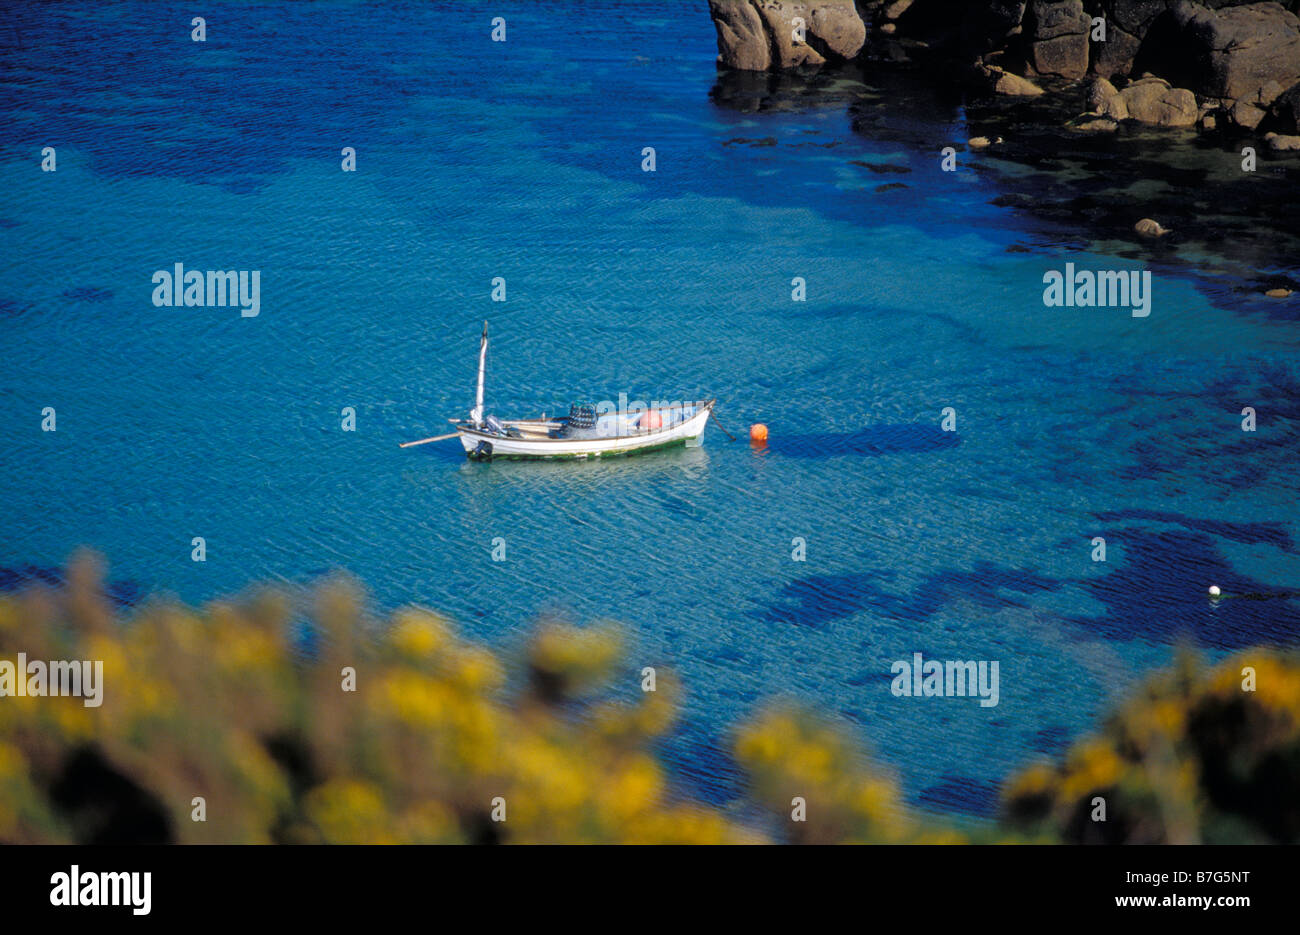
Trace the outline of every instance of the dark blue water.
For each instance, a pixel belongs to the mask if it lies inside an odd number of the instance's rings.
[[[723,802],[737,790],[729,727],[765,698],[794,697],[843,718],[926,809],[987,815],[1002,777],[1036,756],[1056,753],[1181,641],[1217,656],[1250,644],[1296,642],[1300,604],[1286,597],[1206,601],[1207,585],[1256,596],[1300,592],[1297,516],[1300,392],[1295,318],[1235,281],[1195,274],[1215,258],[1189,242],[1179,264],[1155,263],[1153,312],[1043,307],[1042,273],[1056,267],[1139,269],[1144,259],[1073,235],[997,199],[1029,183],[1009,164],[941,173],[939,147],[971,135],[963,109],[926,94],[890,110],[890,90],[837,78],[820,94],[753,111],[716,80],[713,31],[702,3],[609,3],[205,4],[209,41],[191,42],[188,10],[67,3],[4,13],[0,233],[0,588],[51,576],[79,544],[108,555],[114,596],[126,606],[153,592],[200,602],[266,580],[303,584],[340,567],[365,581],[377,610],[415,601],[448,613],[472,637],[509,649],[541,612],[627,623],[629,685],[644,664],[675,668],[688,688],[685,724],[666,751],[692,794]],[[763,420],[772,442],[759,451],[709,428],[704,448],[594,464],[466,464],[455,442],[401,451],[398,442],[438,433],[470,407],[481,320],[492,320],[488,407],[503,416],[557,411],[573,400],[721,398],[720,416],[732,433]],[[919,651],[932,658],[1000,660],[1001,704],[891,696],[889,664]],[[190,268],[261,270],[261,311],[153,306],[151,274],[179,262]],[[40,172],[41,147],[57,147],[58,172]],[[339,171],[342,147],[356,147],[358,172]],[[495,15],[507,18],[507,42],[488,41]],[[1240,431],[1245,405],[1259,411],[1258,432]],[[207,539],[207,562],[190,561],[192,537]],[[1093,536],[1107,538],[1107,562],[1091,561]],[[40,431],[42,408],[57,410],[57,432]],[[807,302],[791,301],[792,278],[807,280]],[[507,302],[490,301],[496,276],[507,279]],[[355,407],[357,431],[341,431],[342,408]],[[507,540],[507,562],[490,559],[495,537]],[[941,430],[945,406],[957,411],[957,432]],[[656,148],[656,172],[641,171],[646,146]],[[806,540],[806,562],[792,561],[794,538]]]

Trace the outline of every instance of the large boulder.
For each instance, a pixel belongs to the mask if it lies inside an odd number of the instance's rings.
[[[807,65],[824,65],[825,59],[808,41],[811,31],[807,4],[783,2],[779,0],[750,0],[764,22],[768,39],[772,47],[774,59],[773,67],[783,71]],[[799,37],[796,19],[803,21],[802,41]]]
[[[1300,132],[1300,82],[1289,88],[1276,98],[1271,104],[1268,116],[1269,126],[1282,133],[1291,134]]]
[[[755,7],[746,0],[709,0],[710,13],[714,22],[719,52],[718,63],[729,68],[752,71],[766,71],[772,67],[771,49],[767,38],[765,22]]]
[[[997,66],[982,65],[975,68],[972,77],[972,83],[977,90],[1003,96],[1032,97],[1043,95],[1044,91],[1031,81]]]
[[[1143,123],[1169,127],[1190,127],[1196,123],[1199,113],[1196,97],[1190,90],[1171,87],[1168,82],[1156,77],[1146,77],[1119,91],[1119,98],[1128,117]]]
[[[823,64],[828,58],[846,60],[856,56],[866,39],[866,28],[852,0],[708,0],[717,35],[719,64],[728,68],[756,71],[794,69],[802,66]],[[802,40],[797,23],[802,20]]]
[[[1085,97],[1084,104],[1085,112],[1111,118],[1116,121],[1127,119],[1129,115],[1125,102],[1117,89],[1105,78],[1097,77],[1084,87]]]
[[[1036,74],[1060,76],[1073,79],[1082,77],[1089,69],[1089,36],[1091,19],[1084,10],[1082,0],[1029,0],[1025,16],[1024,35],[1027,46],[1027,64]]]
[[[977,55],[1004,48],[1008,39],[1022,32],[1022,23],[1027,5],[1026,0],[982,0],[982,2],[968,3],[962,13],[962,32],[965,46],[968,51]]]
[[[1092,42],[1091,71],[1104,77],[1144,70],[1155,70],[1148,63],[1144,69],[1138,61],[1139,50],[1153,27],[1157,27],[1179,0],[1089,0],[1085,5],[1092,15],[1101,16],[1105,22],[1105,40]],[[1226,8],[1255,5],[1258,0],[1198,0],[1200,5],[1212,11]],[[1300,0],[1286,0],[1282,5],[1294,13],[1300,13]],[[1157,37],[1153,42],[1164,45],[1168,50],[1168,42]]]
[[[1182,76],[1187,85],[1202,96],[1267,105],[1272,99],[1262,100],[1260,93],[1271,83],[1277,89],[1275,95],[1300,80],[1300,19],[1277,2],[1263,2],[1212,9],[1200,3],[1180,0],[1170,10],[1172,22],[1170,54],[1178,56],[1183,66]]]
[[[1266,143],[1273,152],[1295,152],[1300,151],[1300,136],[1292,135],[1281,135],[1274,132],[1270,132],[1265,134],[1264,138]]]
[[[853,0],[838,2],[831,0],[807,3],[809,10],[806,18],[809,41],[821,48],[821,53],[828,59],[850,60],[858,54],[866,40],[866,26],[859,14]]]
[[[1154,21],[1166,12],[1172,0],[1100,0],[1096,13],[1105,20],[1105,41],[1092,42],[1091,71],[1103,77],[1126,74],[1131,71],[1143,39]]]
[[[1235,124],[1246,129],[1256,129],[1266,118],[1270,105],[1282,94],[1282,88],[1276,81],[1270,80],[1256,91],[1229,104],[1225,101],[1226,108]]]

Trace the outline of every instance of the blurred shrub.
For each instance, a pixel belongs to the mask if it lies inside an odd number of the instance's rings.
[[[763,709],[736,730],[734,758],[750,777],[748,797],[722,808],[693,803],[673,790],[655,749],[675,721],[681,691],[667,672],[657,672],[657,691],[641,692],[639,669],[625,668],[619,629],[543,622],[510,670],[491,652],[460,639],[448,621],[431,612],[405,608],[383,623],[365,617],[354,588],[339,582],[316,591],[310,625],[296,618],[288,599],[273,593],[194,611],[171,605],[148,605],[127,621],[115,619],[100,595],[98,565],[85,557],[70,566],[67,587],[0,596],[0,660],[103,660],[104,704],[88,708],[76,697],[0,697],[0,842],[369,843],[428,842],[832,843],[853,842],[1289,840],[1300,837],[1300,666],[1275,655],[1250,653],[1260,691],[1240,691],[1240,660],[1199,675],[1191,659],[1151,681],[1097,736],[1077,744],[1060,766],[1036,765],[1012,780],[1005,789],[1006,826],[967,833],[941,828],[907,813],[894,780],[870,764],[844,730],[797,707],[778,704]],[[1107,822],[1091,821],[1092,798],[1107,797]],[[207,821],[191,820],[201,795]]]
[[[641,692],[635,669],[619,694],[608,689],[622,652],[618,630],[547,624],[536,630],[511,689],[502,664],[491,652],[460,639],[446,619],[422,610],[402,609],[383,625],[364,617],[353,589],[335,582],[318,590],[306,647],[288,601],[272,593],[237,604],[216,602],[201,613],[173,606],[146,606],[131,621],[115,621],[100,597],[94,562],[82,559],[71,568],[67,588],[0,597],[0,659],[104,660],[104,701],[96,708],[73,696],[0,698],[0,842],[651,842],[718,843],[757,840],[760,836],[719,812],[672,796],[652,744],[672,725],[678,692],[672,678],[660,673],[655,692]],[[204,797],[207,821],[192,821],[195,796]],[[493,821],[494,800],[504,800],[505,822]],[[355,672],[355,691],[344,691],[347,668]]]
[[[1300,841],[1300,665],[1294,658],[1263,650],[1249,650],[1227,660],[1207,672],[1192,653],[1182,653],[1171,670],[1155,675],[1105,723],[1096,736],[1077,742],[1059,766],[1039,765],[1025,770],[1003,790],[1007,822],[1030,835],[1076,843],[1259,843]],[[1093,820],[1097,798],[1104,799],[1105,822]]]

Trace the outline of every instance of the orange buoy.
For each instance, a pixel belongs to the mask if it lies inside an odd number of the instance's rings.
[[[639,423],[640,427],[644,430],[652,430],[662,428],[662,414],[657,410],[649,410],[641,416]]]
[[[768,427],[764,424],[758,423],[751,426],[750,431],[750,439],[752,444],[765,444],[768,438]]]

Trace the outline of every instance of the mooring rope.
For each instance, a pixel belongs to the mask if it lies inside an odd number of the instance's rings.
[[[710,411],[710,417],[722,432],[733,442],[736,440],[725,428],[717,417],[715,411],[711,406]]]

